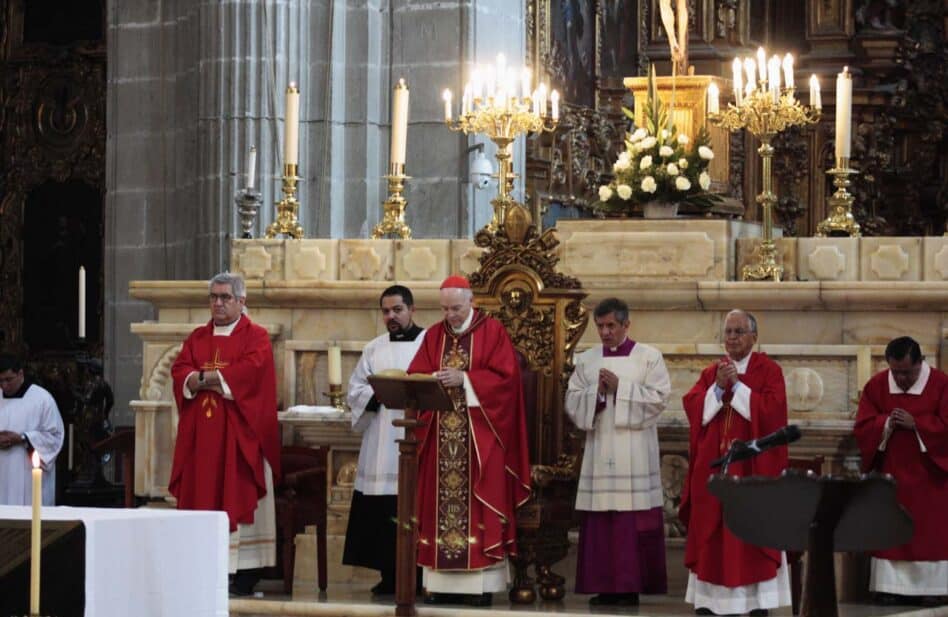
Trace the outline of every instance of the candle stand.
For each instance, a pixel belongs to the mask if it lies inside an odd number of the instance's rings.
[[[303,228],[298,222],[299,203],[296,197],[298,177],[296,164],[284,164],[284,170],[282,191],[285,197],[276,204],[277,212],[277,219],[267,227],[266,238],[274,238],[279,234],[287,235],[292,238],[299,239],[303,238]]]
[[[846,190],[852,184],[848,177],[859,173],[849,167],[849,158],[837,157],[836,166],[825,173],[834,176],[833,182],[836,190],[828,200],[831,211],[830,216],[818,224],[816,237],[841,236],[859,237],[861,233],[861,227],[856,221],[852,213],[852,205],[855,197]]]
[[[238,191],[235,196],[235,200],[242,230],[241,239],[252,239],[256,218],[262,202],[260,193],[254,189],[250,188],[243,188]]]
[[[334,407],[340,411],[346,411],[346,405],[345,401],[346,395],[341,384],[329,384],[329,392],[322,393],[329,398],[331,407]]]
[[[411,178],[404,174],[404,164],[398,163],[392,163],[390,175],[383,176],[388,180],[389,195],[383,205],[384,209],[383,220],[374,228],[371,237],[377,239],[391,236],[410,240],[412,231],[405,221],[405,212],[407,205],[407,201],[402,195],[404,188],[404,182]]]

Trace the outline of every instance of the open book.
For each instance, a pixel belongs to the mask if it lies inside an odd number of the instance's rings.
[[[399,369],[386,369],[368,377],[368,381],[372,385],[376,397],[382,404],[391,409],[404,409],[408,407],[427,410],[449,410],[454,408],[453,402],[445,389],[434,376],[425,374],[408,374],[404,371]]]

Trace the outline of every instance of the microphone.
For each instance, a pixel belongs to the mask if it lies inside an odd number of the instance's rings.
[[[726,455],[712,462],[710,467],[715,468],[726,464],[751,458],[765,451],[775,447],[789,444],[800,439],[801,432],[797,425],[788,425],[764,437],[745,442],[735,441]]]

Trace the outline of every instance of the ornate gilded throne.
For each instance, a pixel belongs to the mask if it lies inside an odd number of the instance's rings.
[[[559,600],[565,593],[564,578],[551,571],[551,566],[565,556],[568,548],[567,533],[572,524],[582,442],[564,413],[564,395],[572,367],[572,354],[587,325],[588,315],[581,301],[587,296],[577,279],[557,272],[554,250],[559,243],[552,228],[539,235],[526,209],[516,203],[506,214],[505,219],[495,234],[482,229],[475,237],[476,244],[486,249],[477,271],[469,276],[477,304],[504,324],[519,355],[527,416],[533,496],[517,513],[519,556],[514,561],[515,577],[511,601],[531,604],[535,599],[534,579],[528,575],[529,566],[533,564],[540,596],[548,600]]]

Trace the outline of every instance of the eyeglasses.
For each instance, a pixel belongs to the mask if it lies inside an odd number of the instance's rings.
[[[211,304],[215,303],[219,300],[224,304],[229,303],[235,299],[234,295],[228,294],[219,294],[211,293],[207,296]]]
[[[752,332],[753,331],[741,328],[737,328],[733,329],[725,329],[724,331],[725,337],[734,336],[738,337],[743,336]]]

